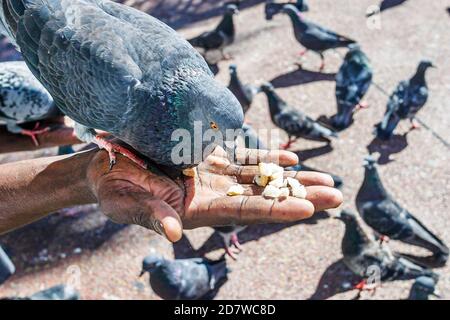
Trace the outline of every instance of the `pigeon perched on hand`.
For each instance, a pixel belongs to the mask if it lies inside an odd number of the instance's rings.
[[[224,257],[217,261],[213,261],[203,258],[168,260],[156,255],[150,255],[143,260],[143,264],[141,276],[148,272],[150,275],[150,284],[154,292],[163,299],[170,300],[193,300],[206,299],[210,293],[214,291],[227,277],[228,271]]]
[[[426,103],[429,95],[425,75],[428,68],[435,68],[431,61],[423,60],[418,66],[416,74],[408,81],[402,81],[391,96],[387,105],[387,110],[381,123],[377,124],[375,132],[378,138],[384,140],[388,140],[392,135],[400,120],[405,119],[409,119],[412,125],[412,129],[415,129],[419,127],[414,118]]]
[[[362,282],[355,286],[356,289],[363,290],[373,290],[384,281],[405,280],[413,279],[422,276],[426,276],[431,277],[437,281],[439,276],[431,271],[413,263],[397,254],[393,253],[386,245],[381,245],[366,233],[360,224],[355,213],[347,211],[343,211],[335,217],[344,222],[345,226],[345,233],[341,245],[343,256],[343,263],[355,274],[363,278]]]
[[[11,260],[10,259],[1,246],[0,247],[0,285],[2,284],[15,273],[15,267]]]
[[[373,76],[373,71],[368,58],[364,52],[360,48],[356,43],[349,46],[349,51],[345,57],[344,62],[336,76],[336,95],[338,110],[337,114],[331,118],[331,124],[337,129],[341,130],[349,127],[353,120],[353,115],[355,111],[366,107],[361,101],[371,85]]]
[[[318,25],[308,21],[303,18],[299,10],[292,4],[283,5],[283,12],[289,16],[292,22],[295,37],[302,46],[306,48],[306,51],[302,52],[301,55],[305,55],[307,51],[311,50],[317,53],[321,58],[322,63],[319,71],[323,71],[325,67],[324,54],[323,56],[324,51],[342,47],[346,47],[351,44],[355,43],[355,41],[346,37],[340,35],[326,29]]]
[[[431,297],[441,298],[436,289],[436,281],[430,277],[422,276],[417,278],[411,288],[409,295],[408,300],[430,300],[430,296]]]
[[[274,0],[267,0],[265,6],[265,10],[266,20],[272,20],[275,15],[279,14],[282,10],[284,5],[289,4],[294,4],[297,9],[301,12],[305,12],[309,11],[309,7],[306,0],[298,0],[294,2],[274,2]]]
[[[356,205],[359,212],[364,221],[382,237],[387,237],[430,250],[435,256],[436,260],[445,262],[448,259],[449,251],[448,247],[434,234],[409,212],[403,208],[388,194],[383,185],[380,178],[374,158],[368,157],[365,162],[365,174],[363,183],[358,192],[356,199]]]
[[[230,91],[215,80],[205,61],[193,47],[172,29],[158,20],[138,10],[106,0],[37,1],[33,0],[1,0],[0,14],[2,25],[7,27],[7,33],[15,39],[29,68],[48,90],[61,110],[76,122],[76,133],[83,141],[95,143],[109,152],[111,166],[115,163],[116,153],[122,153],[143,167],[147,163],[128,150],[105,139],[104,135],[97,134],[96,129],[109,133],[120,139],[157,164],[178,169],[192,168],[195,164],[194,151],[190,161],[175,164],[172,159],[172,150],[181,142],[170,139],[175,130],[182,130],[194,137],[194,122],[204,131],[211,129],[225,135],[227,129],[238,129],[242,127],[243,115],[240,104]],[[191,139],[190,150],[197,150],[195,140]],[[210,141],[202,143],[202,151],[209,147]]]
[[[15,62],[6,62],[0,63],[0,124],[6,125],[9,132],[29,136],[33,141],[35,145],[39,145],[38,136],[43,133],[50,131],[50,127],[39,127],[39,121],[51,118],[62,117],[63,115],[54,103],[53,99],[47,91],[31,72],[25,63],[21,61]],[[36,122],[36,128],[31,130],[22,128],[18,125]]]
[[[224,52],[225,47],[226,47],[233,43],[235,38],[235,32],[236,34],[233,18],[233,16],[239,13],[238,8],[236,4],[227,4],[225,8],[225,12],[223,17],[220,23],[214,30],[205,32],[194,38],[188,40],[193,47],[198,48],[204,50],[204,55],[207,61],[208,59],[208,52],[214,50],[214,51],[219,50],[222,57],[226,59],[229,58]]]
[[[62,285],[58,285],[42,291],[40,291],[28,297],[11,297],[5,298],[0,300],[38,300],[42,301],[53,300],[79,300],[80,296],[78,292],[73,288],[69,286]]]
[[[325,127],[309,117],[302,112],[297,110],[289,105],[279,97],[274,88],[270,83],[266,83],[261,88],[264,93],[266,93],[268,100],[271,118],[274,124],[288,134],[289,138],[288,143],[280,147],[286,149],[300,137],[310,140],[330,143],[332,138],[336,138],[337,134],[333,131]]]
[[[240,103],[243,109],[244,115],[250,108],[254,98],[261,90],[259,87],[256,87],[249,84],[243,84],[239,78],[237,72],[237,65],[233,64],[229,66],[230,76],[230,82],[228,88],[236,97]]]

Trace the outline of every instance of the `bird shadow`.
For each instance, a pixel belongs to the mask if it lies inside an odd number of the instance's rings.
[[[322,81],[335,81],[336,73],[322,73],[322,72],[306,70],[301,68],[295,70],[282,75],[278,76],[270,81],[272,85],[276,88],[283,88],[315,82]]]
[[[329,153],[333,151],[334,150],[331,144],[328,144],[323,146],[315,148],[302,150],[292,151],[294,153],[298,156],[300,162],[304,162],[312,158],[315,158]]]
[[[307,300],[324,300],[334,296],[334,295],[346,292],[354,289],[355,285],[360,282],[361,279],[352,273],[345,265],[342,259],[340,259],[329,266],[322,275],[316,287],[315,292]],[[357,295],[355,299],[358,297]]]
[[[264,237],[281,231],[287,228],[302,224],[310,225],[314,225],[323,220],[330,218],[330,215],[326,212],[317,212],[312,218],[287,224],[272,224],[254,225],[250,226],[241,232],[239,234],[239,239],[241,244],[257,240]],[[184,234],[181,240],[173,244],[174,254],[176,259],[182,259],[205,256],[208,253],[223,248],[223,241],[218,232],[214,232],[204,243],[199,249],[195,250],[188,239]]]
[[[385,11],[401,5],[407,1],[408,0],[384,0],[379,4],[380,12],[384,12]],[[378,12],[372,12],[367,14],[368,17],[375,15]]]
[[[371,154],[379,152],[380,156],[378,160],[378,164],[383,165],[387,164],[393,161],[390,157],[392,154],[396,154],[401,152],[408,147],[407,134],[409,133],[406,133],[402,135],[393,135],[390,139],[385,141],[375,137],[367,147],[368,152]]]

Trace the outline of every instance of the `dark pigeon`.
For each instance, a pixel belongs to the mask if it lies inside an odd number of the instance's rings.
[[[267,83],[261,87],[263,92],[266,93],[268,99],[271,118],[274,124],[288,134],[289,138],[289,142],[283,147],[287,149],[296,140],[301,137],[305,139],[330,143],[332,138],[336,138],[337,134],[306,115],[302,112],[288,105],[280,98],[271,84]]]
[[[144,167],[145,163],[128,150],[112,143],[96,133],[94,129],[105,131],[124,141],[136,150],[160,165],[183,169],[195,166],[193,152],[189,163],[173,163],[172,150],[180,143],[171,139],[174,130],[185,130],[193,136],[194,122],[200,123],[203,132],[211,128],[225,134],[227,129],[240,129],[244,120],[240,104],[231,92],[215,80],[205,61],[197,51],[175,31],[155,18],[135,9],[109,1],[83,0],[65,1],[1,0],[0,14],[2,25],[7,27],[7,32],[16,39],[28,66],[50,93],[61,110],[76,122],[76,133],[83,141],[95,143],[108,151],[112,166],[115,161],[115,153],[120,152]],[[204,142],[203,149],[209,147],[209,142]],[[192,138],[192,151],[196,147]]]
[[[411,288],[409,295],[408,300],[430,300],[430,296],[431,297],[441,298],[437,292],[436,287],[436,281],[430,277],[422,276],[417,278]]]
[[[351,44],[355,43],[355,41],[346,37],[342,36],[304,19],[301,15],[300,11],[292,4],[288,4],[283,6],[283,12],[289,16],[293,24],[293,28],[295,37],[300,44],[308,50],[311,50],[317,53],[321,57],[322,63],[320,68],[321,72],[325,66],[323,52],[328,50],[342,47],[346,47]],[[306,51],[301,54],[304,55]]]
[[[2,284],[14,274],[16,269],[13,263],[1,246],[0,247],[0,285]]]
[[[254,98],[262,90],[258,87],[256,87],[249,84],[243,84],[239,78],[237,72],[237,65],[233,64],[229,66],[230,76],[230,82],[228,88],[236,97],[240,103],[243,109],[244,115],[250,108]]]
[[[28,297],[11,297],[0,299],[3,300],[39,300],[43,301],[48,300],[79,300],[80,296],[78,292],[73,288],[69,286],[62,285],[58,285],[42,291],[36,293]]]
[[[193,47],[198,48],[204,50],[204,55],[206,60],[209,61],[208,56],[208,51],[217,50],[221,52],[222,57],[226,57],[223,51],[225,47],[226,47],[233,43],[235,39],[235,34],[236,32],[233,19],[233,16],[239,12],[238,8],[236,4],[227,4],[225,8],[225,12],[223,17],[220,23],[214,30],[205,32],[194,38],[188,40]]]
[[[147,272],[150,274],[150,284],[154,292],[163,299],[170,300],[193,300],[206,299],[210,293],[214,291],[221,283],[227,279],[228,271],[224,257],[217,261],[213,261],[203,258],[168,260],[156,255],[150,255],[144,259],[141,276]]]
[[[373,76],[373,71],[368,58],[364,52],[360,48],[356,43],[349,46],[349,51],[345,57],[344,62],[336,76],[336,96],[338,111],[336,115],[332,117],[331,124],[337,129],[341,130],[349,127],[353,121],[353,114],[358,108],[362,108],[361,101],[371,85]]]
[[[356,206],[362,218],[378,235],[387,237],[430,250],[435,255],[435,259],[443,262],[447,261],[449,253],[448,247],[434,234],[409,212],[403,208],[388,194],[383,185],[377,170],[375,160],[369,157],[365,162],[365,176],[356,198]]]
[[[6,125],[9,132],[17,134],[22,134],[30,136],[36,145],[38,144],[37,136],[51,129],[49,128],[37,128],[34,130],[25,130],[19,125],[30,123],[35,123],[47,119],[64,116],[56,106],[51,96],[38,80],[34,76],[28,68],[25,62],[18,61],[16,62],[6,62],[0,63],[0,125]]]
[[[416,115],[426,103],[428,99],[428,88],[425,77],[426,72],[429,68],[435,66],[429,61],[425,60],[420,62],[416,74],[408,81],[402,81],[391,96],[387,105],[387,109],[382,122],[376,125],[375,135],[382,140],[388,140],[392,135],[400,120],[407,119],[411,120],[412,128],[416,128],[417,124],[413,121]]]
[[[431,277],[437,281],[439,277],[435,273],[416,264],[394,253],[385,245],[381,245],[368,235],[361,226],[357,217],[353,212],[343,211],[336,217],[345,223],[345,233],[341,245],[343,256],[343,263],[355,274],[365,279],[359,284],[355,288],[363,290],[368,289],[376,289],[369,287],[373,285],[376,287],[385,281],[404,280],[414,279],[420,276],[426,276]]]
[[[292,4],[289,2],[274,2],[274,0],[267,0],[265,6],[265,10],[266,20],[272,20],[275,15],[279,14],[282,10],[284,5],[288,4]],[[297,0],[294,4],[297,9],[301,12],[305,12],[309,11],[309,7],[306,0]]]

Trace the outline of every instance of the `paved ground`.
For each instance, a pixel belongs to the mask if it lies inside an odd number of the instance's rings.
[[[157,299],[147,285],[147,278],[138,279],[142,257],[152,250],[164,253],[168,257],[183,257],[208,253],[209,258],[221,255],[219,238],[208,228],[187,232],[184,240],[174,246],[152,233],[137,227],[118,226],[106,221],[94,207],[87,207],[77,218],[67,218],[57,215],[0,238],[0,242],[7,248],[18,268],[17,274],[0,289],[0,296],[18,294],[23,295],[62,282],[69,282],[79,286],[85,299]],[[354,208],[354,197],[363,177],[362,159],[370,150],[381,153],[381,174],[386,186],[395,197],[448,243],[450,243],[449,201],[450,177],[448,148],[425,128],[406,135],[409,124],[402,124],[391,142],[383,146],[372,142],[373,125],[382,118],[387,98],[374,86],[366,97],[372,108],[358,114],[354,125],[342,134],[331,151],[316,143],[300,141],[292,148],[310,165],[339,174],[345,179],[345,208]],[[450,83],[449,39],[450,17],[446,11],[450,1],[409,0],[402,5],[383,12],[381,19],[381,30],[372,30],[366,26],[365,11],[376,0],[311,0],[308,18],[358,40],[371,59],[375,72],[375,81],[390,93],[399,81],[412,75],[419,60],[424,57],[432,59],[439,68],[428,75],[431,94],[429,102],[419,117],[438,135],[449,141],[450,125],[449,107]],[[254,226],[241,234],[245,249],[238,261],[229,263],[233,271],[228,282],[222,287],[216,298],[259,299],[351,299],[357,294],[344,288],[356,280],[341,262],[340,241],[344,230],[342,224],[319,213],[314,219],[295,225]],[[237,21],[238,39],[230,50],[244,80],[256,83],[272,80],[286,100],[313,116],[332,115],[335,109],[333,74],[338,68],[342,58],[332,51],[325,56],[328,63],[325,74],[316,73],[320,62],[317,56],[308,55],[304,66],[307,71],[297,71],[293,65],[300,48],[293,39],[290,22],[283,15],[269,23],[264,20],[262,1],[243,1],[247,4]],[[191,36],[215,26],[221,1],[168,1],[127,1],[148,10],[152,10],[178,28],[183,35]],[[386,283],[374,296],[364,296],[369,299],[401,299],[407,296],[411,282]],[[255,127],[270,127],[266,99],[262,96],[257,99],[249,116]],[[438,271],[443,275],[438,287],[445,297],[450,298],[450,271],[448,266]],[[228,82],[227,69],[229,62],[222,62],[218,79]],[[2,157],[3,162],[31,155],[25,154]],[[396,248],[421,254],[421,251],[393,244]]]

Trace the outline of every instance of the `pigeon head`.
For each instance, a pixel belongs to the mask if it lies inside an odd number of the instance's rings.
[[[237,72],[237,65],[235,64],[231,64],[229,67],[230,74],[236,74]]]
[[[416,279],[411,289],[411,298],[418,299],[427,300],[430,295],[432,296],[439,297],[439,295],[437,291],[436,290],[436,282],[433,278],[424,276],[421,276]]]
[[[232,3],[230,3],[226,5],[225,10],[225,14],[231,15],[235,15],[239,14],[239,10],[237,5]]]
[[[352,222],[357,220],[356,214],[350,211],[344,210],[343,210],[335,216],[335,218],[340,220],[344,222]]]
[[[367,169],[371,169],[375,168],[377,162],[375,158],[371,155],[365,157],[363,162],[363,166]]]
[[[150,272],[150,273],[158,267],[163,261],[164,260],[162,256],[158,255],[154,254],[156,255],[150,255],[144,258],[143,262],[142,263],[142,270],[140,276],[144,275],[146,272]]]
[[[429,60],[423,60],[419,63],[418,70],[424,72],[429,68],[436,68],[436,66]]]

